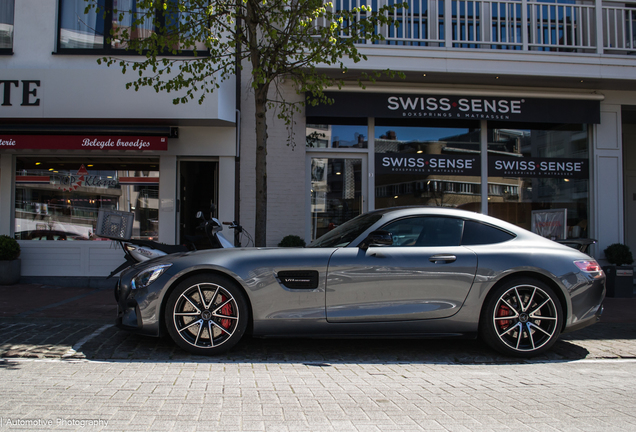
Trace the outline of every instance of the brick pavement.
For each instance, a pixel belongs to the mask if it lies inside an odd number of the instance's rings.
[[[248,361],[116,361],[2,359],[0,365],[3,398],[0,402],[0,429],[47,430],[93,430],[144,431],[150,430],[207,431],[370,431],[636,431],[636,400],[633,389],[636,382],[636,361],[533,362],[528,364],[486,364],[464,365],[410,361],[384,362],[369,359],[316,365],[289,361],[252,362]],[[35,420],[45,424],[33,427]]]

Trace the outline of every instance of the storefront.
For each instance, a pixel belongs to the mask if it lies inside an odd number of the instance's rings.
[[[21,249],[21,273],[24,281],[57,282],[50,277],[67,278],[59,283],[69,284],[68,278],[75,278],[85,287],[86,278],[103,278],[124,261],[124,254],[117,243],[100,237],[97,223],[100,210],[128,211],[134,215],[132,236],[170,244],[181,243],[185,237],[197,234],[197,211],[209,212],[214,203],[217,216],[224,221],[235,220],[235,171],[237,148],[234,101],[234,83],[230,82],[201,105],[174,106],[171,95],[155,93],[151,88],[135,92],[125,88],[126,77],[119,70],[100,67],[90,59],[73,57],[73,61],[62,62],[63,70],[17,69],[4,71],[5,80],[0,83],[0,99],[6,102],[0,109],[0,209],[0,232],[18,239]],[[196,248],[208,247],[204,240]]]
[[[404,205],[426,205],[456,207],[490,214],[552,238],[584,238],[590,236],[589,225],[593,176],[591,168],[594,128],[601,120],[601,95],[521,95],[505,96],[500,92],[487,93],[448,91],[429,92],[334,92],[327,95],[334,101],[333,105],[306,106],[306,152],[310,169],[308,182],[310,189],[309,217],[307,237],[314,239],[333,227],[367,210]]]
[[[0,135],[2,145],[0,179],[2,197],[12,197],[13,206],[3,206],[0,217],[4,230],[20,241],[23,278],[47,276],[76,277],[95,277],[106,276],[123,261],[123,254],[116,243],[101,237],[97,224],[99,212],[113,210],[128,212],[134,215],[132,237],[170,243],[182,242],[185,236],[197,234],[196,211],[209,212],[212,204],[216,207],[217,215],[224,220],[234,220],[234,128],[176,128],[154,127],[155,135]],[[206,147],[215,140],[207,136],[212,129],[215,136],[225,141],[217,143],[214,156]],[[196,248],[209,247],[203,240]]]

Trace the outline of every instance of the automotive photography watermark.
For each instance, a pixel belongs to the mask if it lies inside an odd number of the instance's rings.
[[[37,418],[10,418],[0,417],[0,428],[7,429],[25,429],[49,427],[66,427],[85,428],[104,427],[108,426],[109,420],[101,419],[57,418],[53,419]]]

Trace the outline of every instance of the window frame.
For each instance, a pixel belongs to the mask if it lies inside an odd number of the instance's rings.
[[[516,238],[516,234],[510,231],[492,224],[468,218],[449,215],[437,215],[430,214],[426,215],[412,215],[390,221],[383,225],[379,230],[387,231],[394,235],[388,227],[393,224],[410,220],[417,219],[435,218],[442,219],[450,219],[458,221],[461,221],[461,232],[459,238],[459,243],[456,245],[421,245],[417,244],[417,237],[414,244],[402,245],[404,244],[396,245],[396,244],[386,247],[406,247],[410,248],[415,247],[468,247],[493,245],[505,243]],[[493,229],[511,237],[505,240],[486,243],[470,244],[465,244],[464,240],[466,233],[466,226],[467,222]]]
[[[0,48],[0,55],[12,55],[14,54],[13,47],[14,49],[15,35],[15,0],[8,0],[13,2],[13,15],[11,21],[11,28],[12,26],[11,35],[11,47],[9,48]]]

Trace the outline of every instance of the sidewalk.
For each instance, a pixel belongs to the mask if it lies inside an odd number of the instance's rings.
[[[107,323],[113,323],[116,316],[116,306],[112,289],[101,290],[86,288],[74,288],[34,284],[19,284],[10,286],[0,286],[0,318],[50,318],[74,320],[82,320],[101,321]]]

